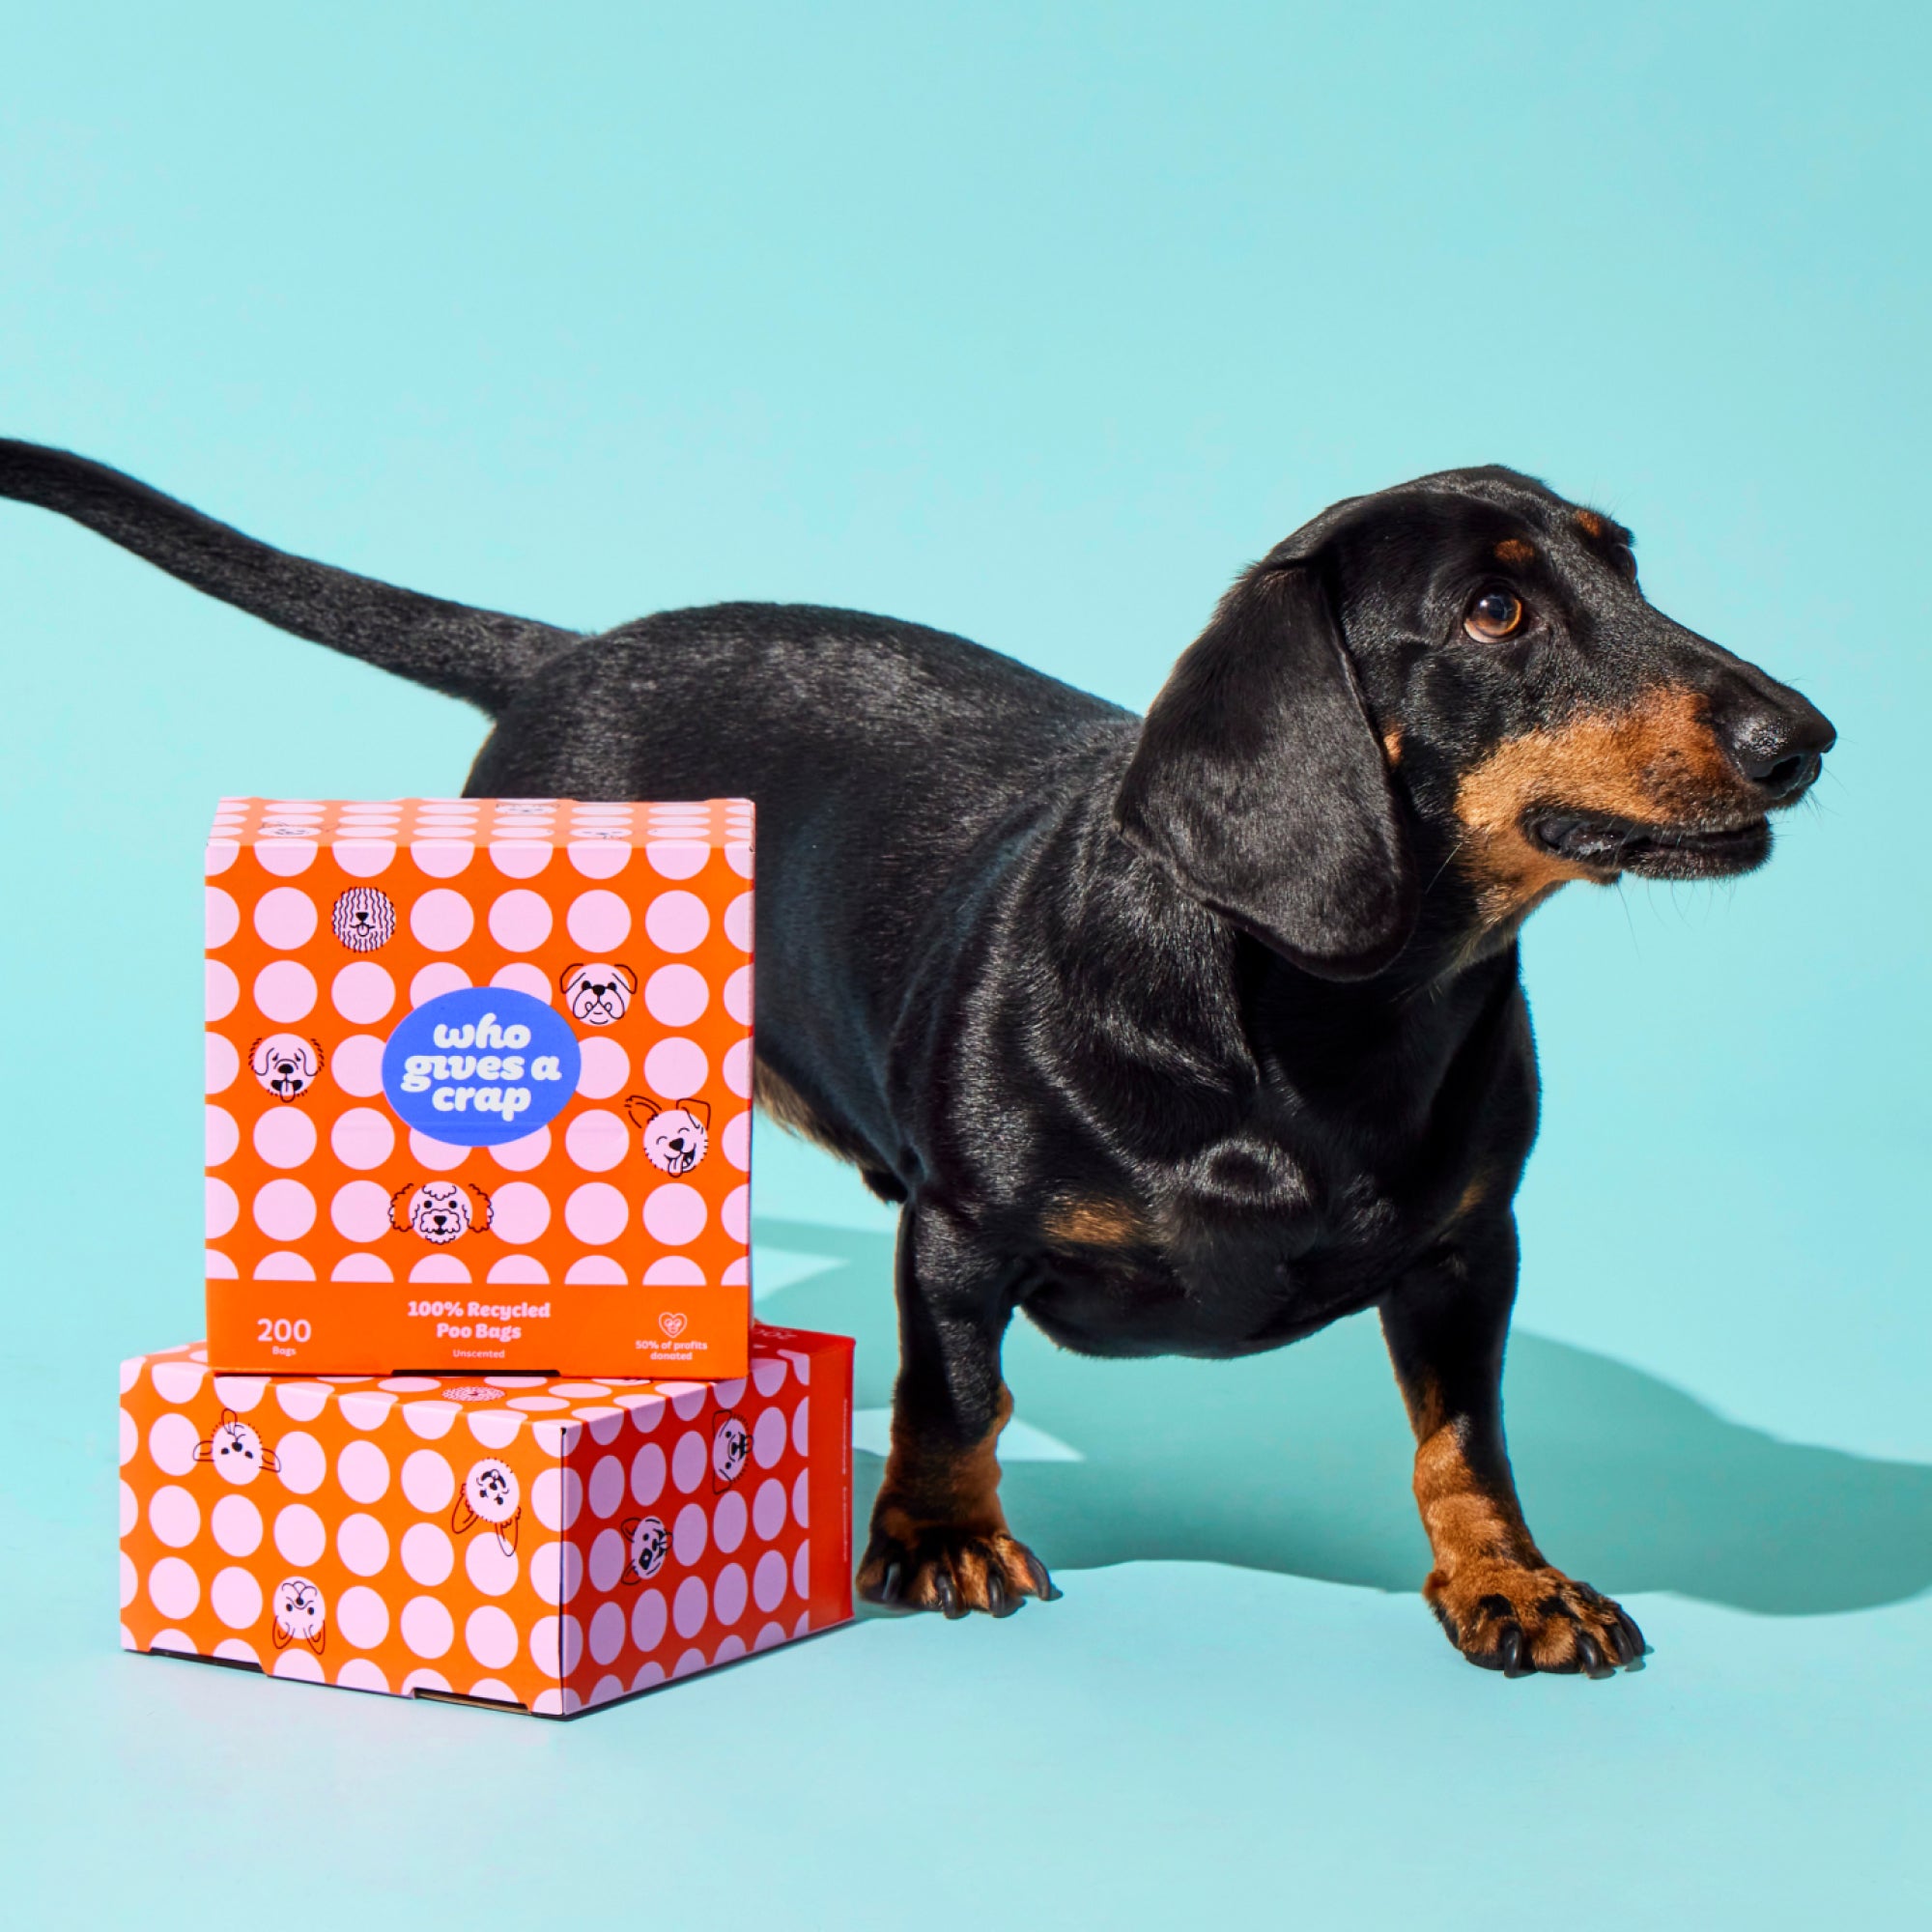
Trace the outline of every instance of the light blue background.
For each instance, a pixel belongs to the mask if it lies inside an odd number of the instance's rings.
[[[1138,705],[1237,567],[1335,497],[1450,464],[1507,460],[1634,523],[1655,599],[1812,694],[1841,727],[1828,777],[1764,875],[1722,890],[1575,891],[1536,919],[1524,948],[1547,1078],[1546,1128],[1522,1203],[1526,1272],[1508,1386],[1522,1490],[1551,1554],[1631,1601],[1658,1651],[1640,1675],[1509,1685],[1460,1664],[1423,1611],[1403,1419],[1370,1323],[1244,1366],[1082,1364],[1016,1336],[1011,1515],[1062,1575],[1066,1601],[1002,1625],[878,1621],[564,1728],[290,1688],[119,1654],[112,1632],[112,1363],[198,1331],[198,846],[219,792],[357,796],[456,788],[480,731],[473,715],[203,602],[77,528],[0,504],[5,1414],[0,1414],[0,1911],[15,1924],[505,1923],[625,1913],[763,1925],[1157,1924],[1241,1913],[1326,1925],[1806,1924],[1910,1916],[1926,1884],[1932,1469],[1925,1201],[1927,183],[1924,10],[1855,6],[830,8],[123,5],[23,12],[9,22],[0,129],[0,429],[98,454],[275,542],[431,591],[584,626],[724,596],[846,602],[952,627]],[[862,1405],[883,1406],[892,1373],[884,1216],[818,1155],[765,1134],[757,1151],[761,1292],[773,1313],[859,1334]]]

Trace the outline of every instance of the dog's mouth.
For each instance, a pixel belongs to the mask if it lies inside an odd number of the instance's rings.
[[[1699,826],[1648,824],[1603,814],[1550,809],[1529,815],[1525,828],[1532,842],[1550,855],[1607,878],[1626,871],[1652,878],[1702,879],[1737,876],[1758,867],[1769,855],[1773,837],[1767,817],[1760,815],[1724,824]]]

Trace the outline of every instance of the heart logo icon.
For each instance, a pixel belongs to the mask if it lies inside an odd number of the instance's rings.
[[[687,1317],[680,1313],[667,1313],[660,1316],[659,1324],[667,1338],[674,1340],[683,1332],[687,1325]]]

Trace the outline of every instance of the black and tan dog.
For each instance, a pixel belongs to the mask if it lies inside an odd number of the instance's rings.
[[[1143,720],[952,636],[852,611],[743,604],[660,614],[593,638],[419,597],[279,554],[98,465],[32,445],[0,442],[0,492],[73,517],[192,584],[278,625],[483,707],[496,723],[469,781],[472,794],[627,799],[749,794],[758,802],[758,1096],[774,1116],[859,1164],[876,1193],[904,1204],[896,1280],[902,1350],[892,1446],[859,1581],[875,1601],[957,1613],[1055,1595],[1042,1564],[1009,1532],[998,1495],[1002,1334],[1017,1309],[1065,1346],[1090,1353],[1236,1355],[1291,1343],[1357,1309],[1378,1308],[1418,1441],[1414,1486],[1435,1560],[1424,1592],[1463,1654],[1492,1668],[1603,1672],[1638,1655],[1642,1638],[1618,1606],[1548,1563],[1522,1521],[1505,1451],[1498,1386],[1518,1264],[1511,1201],[1536,1129],[1537,1075],[1516,949],[1522,919],[1565,881],[1741,874],[1769,854],[1768,813],[1805,792],[1834,733],[1805,698],[1657,612],[1638,589],[1628,531],[1501,468],[1448,472],[1334,506],[1240,577]]]

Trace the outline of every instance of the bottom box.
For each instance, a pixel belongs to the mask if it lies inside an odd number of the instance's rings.
[[[292,1378],[213,1374],[198,1346],[132,1358],[121,1367],[121,1592],[124,1645],[360,1690],[481,1702],[563,1718],[838,1624],[851,1618],[851,1342],[845,1338],[754,1325],[747,1377],[719,1383],[491,1377]]]

